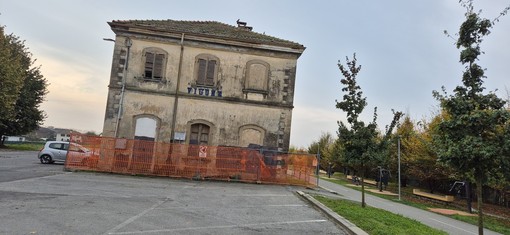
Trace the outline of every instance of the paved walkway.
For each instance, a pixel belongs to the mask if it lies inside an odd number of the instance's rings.
[[[367,194],[365,194],[365,198],[367,205],[382,209],[414,219],[423,223],[431,227],[446,231],[447,233],[457,235],[464,235],[469,234],[478,235],[478,227],[467,223],[463,222],[441,215],[424,210],[398,203]],[[342,197],[354,201],[361,201],[361,192],[353,189],[324,180],[319,180],[319,186],[328,191],[335,192]],[[489,230],[484,229],[484,234],[488,235],[491,234],[500,234]]]

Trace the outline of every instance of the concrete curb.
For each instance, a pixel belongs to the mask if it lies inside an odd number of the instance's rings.
[[[297,194],[303,199],[309,203],[317,209],[323,213],[331,219],[338,225],[345,230],[348,234],[353,235],[368,235],[368,233],[367,233],[349,221],[343,217],[339,215],[321,203],[311,196],[301,191],[296,191]]]

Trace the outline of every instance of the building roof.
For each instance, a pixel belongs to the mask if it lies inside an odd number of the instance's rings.
[[[251,31],[251,27],[243,26],[238,26],[238,27],[215,21],[187,21],[165,20],[115,20],[108,23],[115,32],[115,28],[126,29],[133,28],[170,33],[184,34],[208,38],[216,38],[225,40],[236,41],[254,44],[262,44],[274,46],[292,48],[292,49],[305,50],[304,46],[298,43]]]

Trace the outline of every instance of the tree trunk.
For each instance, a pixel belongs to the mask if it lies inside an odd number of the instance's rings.
[[[467,205],[467,210],[469,213],[473,213],[472,210],[472,197],[471,188],[471,184],[470,182],[466,180],[465,183],[465,189]]]
[[[482,179],[483,178],[479,177],[476,179],[477,197],[478,216],[478,229],[479,235],[483,235],[483,210],[482,212],[483,207],[482,203],[483,203],[482,197],[483,191]]]
[[[4,134],[0,133],[0,148],[1,148],[5,147],[4,142],[6,138],[7,137],[2,135]]]

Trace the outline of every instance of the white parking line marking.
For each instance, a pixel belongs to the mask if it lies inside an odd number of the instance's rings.
[[[272,207],[308,207],[308,205],[290,204],[286,205],[265,205],[247,206],[235,206],[235,208],[253,208]],[[211,208],[206,206],[201,207],[197,206],[196,207],[192,206],[173,206],[171,207],[159,208],[155,208],[155,210],[171,210],[179,208],[196,209],[204,209]]]
[[[236,195],[226,195],[224,196],[237,197],[294,197],[294,195],[292,194],[238,194]]]
[[[63,172],[65,173],[58,171],[60,172],[48,171],[51,173],[56,173],[55,175],[51,175],[36,177],[24,179],[15,180],[4,182],[1,183],[5,183],[20,182],[25,181],[34,181],[39,179],[43,179],[55,177],[59,177],[63,175],[71,174],[74,172]]]
[[[153,210],[163,204],[169,200],[169,198],[166,198],[166,199],[155,204],[151,207],[132,217],[120,224],[106,232],[105,234],[117,234],[114,232],[126,226],[137,219],[141,217],[150,211]]]
[[[477,233],[472,232],[458,227],[451,225],[435,219],[429,218],[432,220],[448,226],[461,230],[468,233],[476,235]]]
[[[231,225],[213,226],[203,227],[181,228],[172,229],[152,230],[141,231],[123,232],[112,232],[107,234],[110,234],[114,235],[129,234],[136,234],[159,233],[173,232],[184,231],[202,230],[211,229],[217,229],[234,228],[238,228],[258,226],[276,225],[287,224],[310,223],[320,223],[328,221],[326,220],[306,220],[302,221],[289,221],[279,222],[265,223],[249,224]]]

